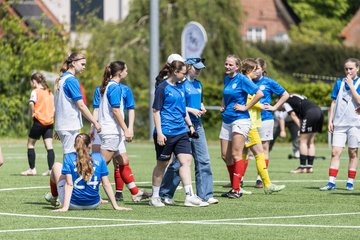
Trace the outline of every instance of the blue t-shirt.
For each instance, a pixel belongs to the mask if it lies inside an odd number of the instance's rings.
[[[199,110],[201,110],[202,96],[202,86],[201,82],[197,80],[191,81],[187,79],[187,80],[182,83],[184,86],[185,92],[186,106],[192,108]],[[202,120],[199,118],[190,113],[189,113],[192,123],[198,123]]]
[[[335,83],[331,94],[331,98],[332,100],[336,100],[338,94],[340,89],[341,84],[343,80],[343,78],[339,78],[341,79],[337,79]],[[345,90],[347,91],[351,90],[350,89],[347,83],[345,83]],[[358,75],[354,80],[353,84],[354,86],[359,79]],[[356,90],[359,95],[360,93],[360,84]]]
[[[100,86],[97,86],[94,92],[93,103],[93,107],[94,109],[99,108],[100,104],[101,95],[100,92]]]
[[[100,153],[92,153],[91,157],[93,161],[94,172],[90,180],[86,183],[79,174],[76,169],[76,165],[77,153],[73,152],[65,155],[62,168],[62,175],[70,174],[72,175],[73,187],[73,191],[71,197],[70,203],[76,205],[83,206],[87,206],[96,204],[100,201],[99,188],[100,183],[103,176],[108,176],[109,172],[106,163],[104,159]]]
[[[152,108],[156,110],[160,110],[161,123],[162,133],[165,135],[178,135],[187,132],[186,124],[184,118],[186,115],[186,105],[185,101],[183,84],[179,84],[174,86],[170,84],[166,81],[164,81],[158,85],[155,91],[155,95],[153,104]],[[157,132],[155,128],[154,133]]]
[[[280,96],[285,92],[285,89],[279,84],[274,80],[266,76],[263,76],[262,78],[257,81],[253,81],[259,88],[263,93],[264,95],[260,100],[261,105],[262,104],[271,104],[272,102],[272,98],[273,94]],[[272,111],[264,110],[262,111],[261,112],[261,119],[262,121],[274,119]]]
[[[78,80],[73,74],[69,72],[65,72],[62,76],[63,77],[70,74],[71,76],[66,79],[63,86],[64,92],[66,96],[74,101],[78,101],[78,100],[82,99],[82,94],[80,88],[80,84]]]
[[[121,99],[122,94],[121,89],[118,83],[113,80],[110,80],[109,83],[111,82],[115,82],[117,84],[112,84],[108,86],[107,91],[106,97],[107,97],[109,103],[112,108],[118,108],[120,107]]]
[[[120,83],[119,85],[121,89],[122,93],[122,102],[123,100],[124,109],[135,109],[135,102],[132,91],[131,90],[127,85]]]
[[[248,111],[241,112],[243,111],[237,111],[233,108],[235,104],[246,105],[247,97],[248,94],[254,95],[259,89],[248,77],[240,73],[231,78],[227,75],[224,80],[223,100],[225,108],[222,114],[222,118],[224,123],[229,124],[239,119],[246,119],[251,118]]]

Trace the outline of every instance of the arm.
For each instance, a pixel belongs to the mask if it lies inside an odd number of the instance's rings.
[[[293,110],[290,114],[290,116],[297,126],[300,128],[300,120],[294,111]]]
[[[281,96],[277,102],[274,106],[268,105],[264,108],[267,110],[271,111],[275,111],[282,105],[286,102],[289,97],[289,95],[287,91],[285,91]]]
[[[53,211],[57,212],[63,212],[68,211],[70,204],[71,197],[73,189],[72,175],[70,174],[66,174],[65,177],[66,182],[65,183],[65,191],[64,202],[62,208],[60,208]]]
[[[135,113],[135,109],[129,109],[128,112],[128,129],[130,134],[133,139],[134,136],[134,129]]]
[[[245,111],[249,109],[255,105],[260,99],[260,98],[264,96],[263,92],[260,90],[258,90],[253,97],[250,102],[245,105],[235,104],[234,109],[238,111]]]
[[[279,119],[280,133],[280,137],[284,138],[286,137],[285,124],[285,120],[282,118]]]
[[[101,127],[100,125],[90,112],[86,105],[84,103],[82,99],[78,100],[77,99],[76,103],[79,109],[85,118],[93,124],[99,133],[101,131]]]
[[[34,113],[34,102],[30,101],[29,103],[29,107],[31,116],[32,117]]]
[[[345,80],[345,81],[348,85],[355,101],[358,104],[360,104],[360,96],[357,92],[357,91],[354,86],[353,83],[353,81],[350,76],[347,76]]]
[[[328,130],[331,134],[333,131],[334,126],[333,124],[334,116],[334,112],[336,104],[336,100],[333,100],[331,103],[329,111],[328,127]]]
[[[167,136],[163,135],[161,127],[161,121],[160,110],[157,110],[153,109],[153,112],[154,122],[157,134],[157,142],[160,146],[164,146],[166,142],[166,137]]]
[[[189,127],[189,128],[191,135],[195,132],[195,130],[194,126],[193,126],[190,118],[188,112],[186,112],[186,115],[184,119],[186,123]]]
[[[131,138],[129,131],[123,118],[120,112],[120,108],[112,108],[112,113],[113,113],[116,120],[120,126],[124,131],[124,133],[126,141],[130,142],[132,140],[132,136]]]
[[[108,176],[103,176],[101,179],[103,187],[104,190],[108,197],[109,198],[114,210],[126,210],[124,211],[132,210],[131,208],[119,207],[115,199],[111,184],[110,184]]]

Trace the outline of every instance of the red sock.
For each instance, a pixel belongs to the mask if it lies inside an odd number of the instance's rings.
[[[348,170],[348,178],[355,179],[356,175],[356,170]]]
[[[269,163],[269,159],[265,159],[266,166],[268,169]]]
[[[239,160],[235,162],[234,167],[233,180],[232,185],[232,189],[236,191],[240,191],[240,180],[242,177],[242,173],[244,172],[244,168],[245,162],[244,160]]]
[[[50,178],[50,187],[51,193],[53,197],[57,197],[58,195],[57,186]]]
[[[338,169],[330,168],[329,169],[329,176],[331,177],[335,177],[336,178],[338,173]]]
[[[124,182],[122,178],[121,177],[120,171],[120,167],[118,167],[114,169],[114,173],[115,187],[116,191],[122,191],[124,187]]]
[[[233,178],[234,168],[234,164],[232,165],[227,165],[227,167],[228,171],[231,184],[232,186],[233,182]]]
[[[138,188],[135,184],[135,180],[131,169],[129,165],[128,164],[126,165],[120,165],[120,173],[123,180],[125,184],[126,184],[130,191],[132,195],[134,195],[138,193]]]

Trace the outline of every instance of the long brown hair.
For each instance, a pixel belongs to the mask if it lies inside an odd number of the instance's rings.
[[[114,77],[117,72],[122,71],[124,70],[126,65],[125,62],[121,61],[115,61],[106,66],[104,71],[103,78],[102,82],[100,86],[100,91],[102,97],[104,93],[109,81],[110,81],[112,77]]]
[[[83,180],[87,182],[88,181],[90,180],[94,172],[93,164],[93,160],[91,157],[89,150],[89,146],[91,142],[90,136],[89,135],[84,133],[81,133],[76,136],[75,141],[75,147],[77,155],[76,168],[79,175],[80,176],[82,176]]]
[[[51,91],[49,87],[48,86],[47,82],[45,78],[41,73],[37,72],[32,74],[30,79],[33,80],[35,80],[39,85],[40,83],[42,87],[46,90],[48,90],[49,93],[51,93]]]
[[[65,59],[62,66],[60,70],[59,76],[56,80],[55,85],[56,83],[56,92],[59,92],[59,83],[60,79],[64,72],[65,73],[71,67],[73,67],[72,63],[73,61],[77,61],[83,59],[85,59],[85,55],[80,53],[72,53]]]
[[[255,70],[258,64],[256,60],[252,58],[248,58],[248,59],[243,60],[241,64],[241,70],[242,74],[246,75],[250,73]]]

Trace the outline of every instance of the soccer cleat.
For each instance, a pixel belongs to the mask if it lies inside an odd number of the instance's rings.
[[[165,205],[161,200],[161,198],[159,197],[150,197],[149,205],[151,206],[158,207],[164,207]]]
[[[21,172],[21,175],[24,176],[34,176],[38,173],[36,173],[36,169],[35,168],[33,169],[29,168],[28,170]]]
[[[227,193],[227,197],[233,199],[242,197],[243,194],[239,191],[239,192],[231,190],[231,191]]]
[[[211,204],[215,204],[219,203],[219,200],[212,197],[208,199],[207,202],[207,203]]]
[[[115,196],[116,201],[123,201],[123,193],[121,192],[117,192],[116,191]]]
[[[256,180],[255,188],[263,188],[263,184],[261,180],[257,179],[259,180]]]
[[[323,191],[336,190],[336,184],[334,183],[328,182],[326,185],[320,188],[320,191]]]
[[[299,173],[306,173],[306,169],[303,167],[299,167],[295,169],[290,171],[290,173],[298,174]]]
[[[304,170],[306,170],[306,173],[313,173],[313,167],[308,167]]]
[[[194,196],[188,196],[186,197],[184,202],[184,206],[191,207],[204,207],[209,206],[209,203],[208,203],[204,201],[196,195],[192,195]]]
[[[275,192],[278,192],[284,189],[285,189],[286,186],[284,185],[280,185],[270,184],[270,186],[268,188],[264,189],[265,194],[271,194]]]
[[[353,183],[347,182],[346,185],[346,189],[350,191],[354,190]]]
[[[244,195],[250,195],[253,193],[250,191],[248,191],[243,188],[241,188],[240,191],[241,194]]]
[[[163,202],[165,205],[169,205],[172,206],[176,205],[175,201],[171,198],[167,197],[165,197],[164,199],[163,197]]]
[[[137,194],[131,196],[133,201],[136,202],[140,202],[141,200],[149,198],[149,194],[145,192],[144,191],[139,189]]]
[[[60,206],[60,202],[58,198],[59,197],[53,197],[51,193],[49,192],[44,195],[45,200],[51,204],[52,206],[56,207]]]
[[[50,176],[51,174],[51,170],[48,170],[43,173],[42,172],[42,176]]]

